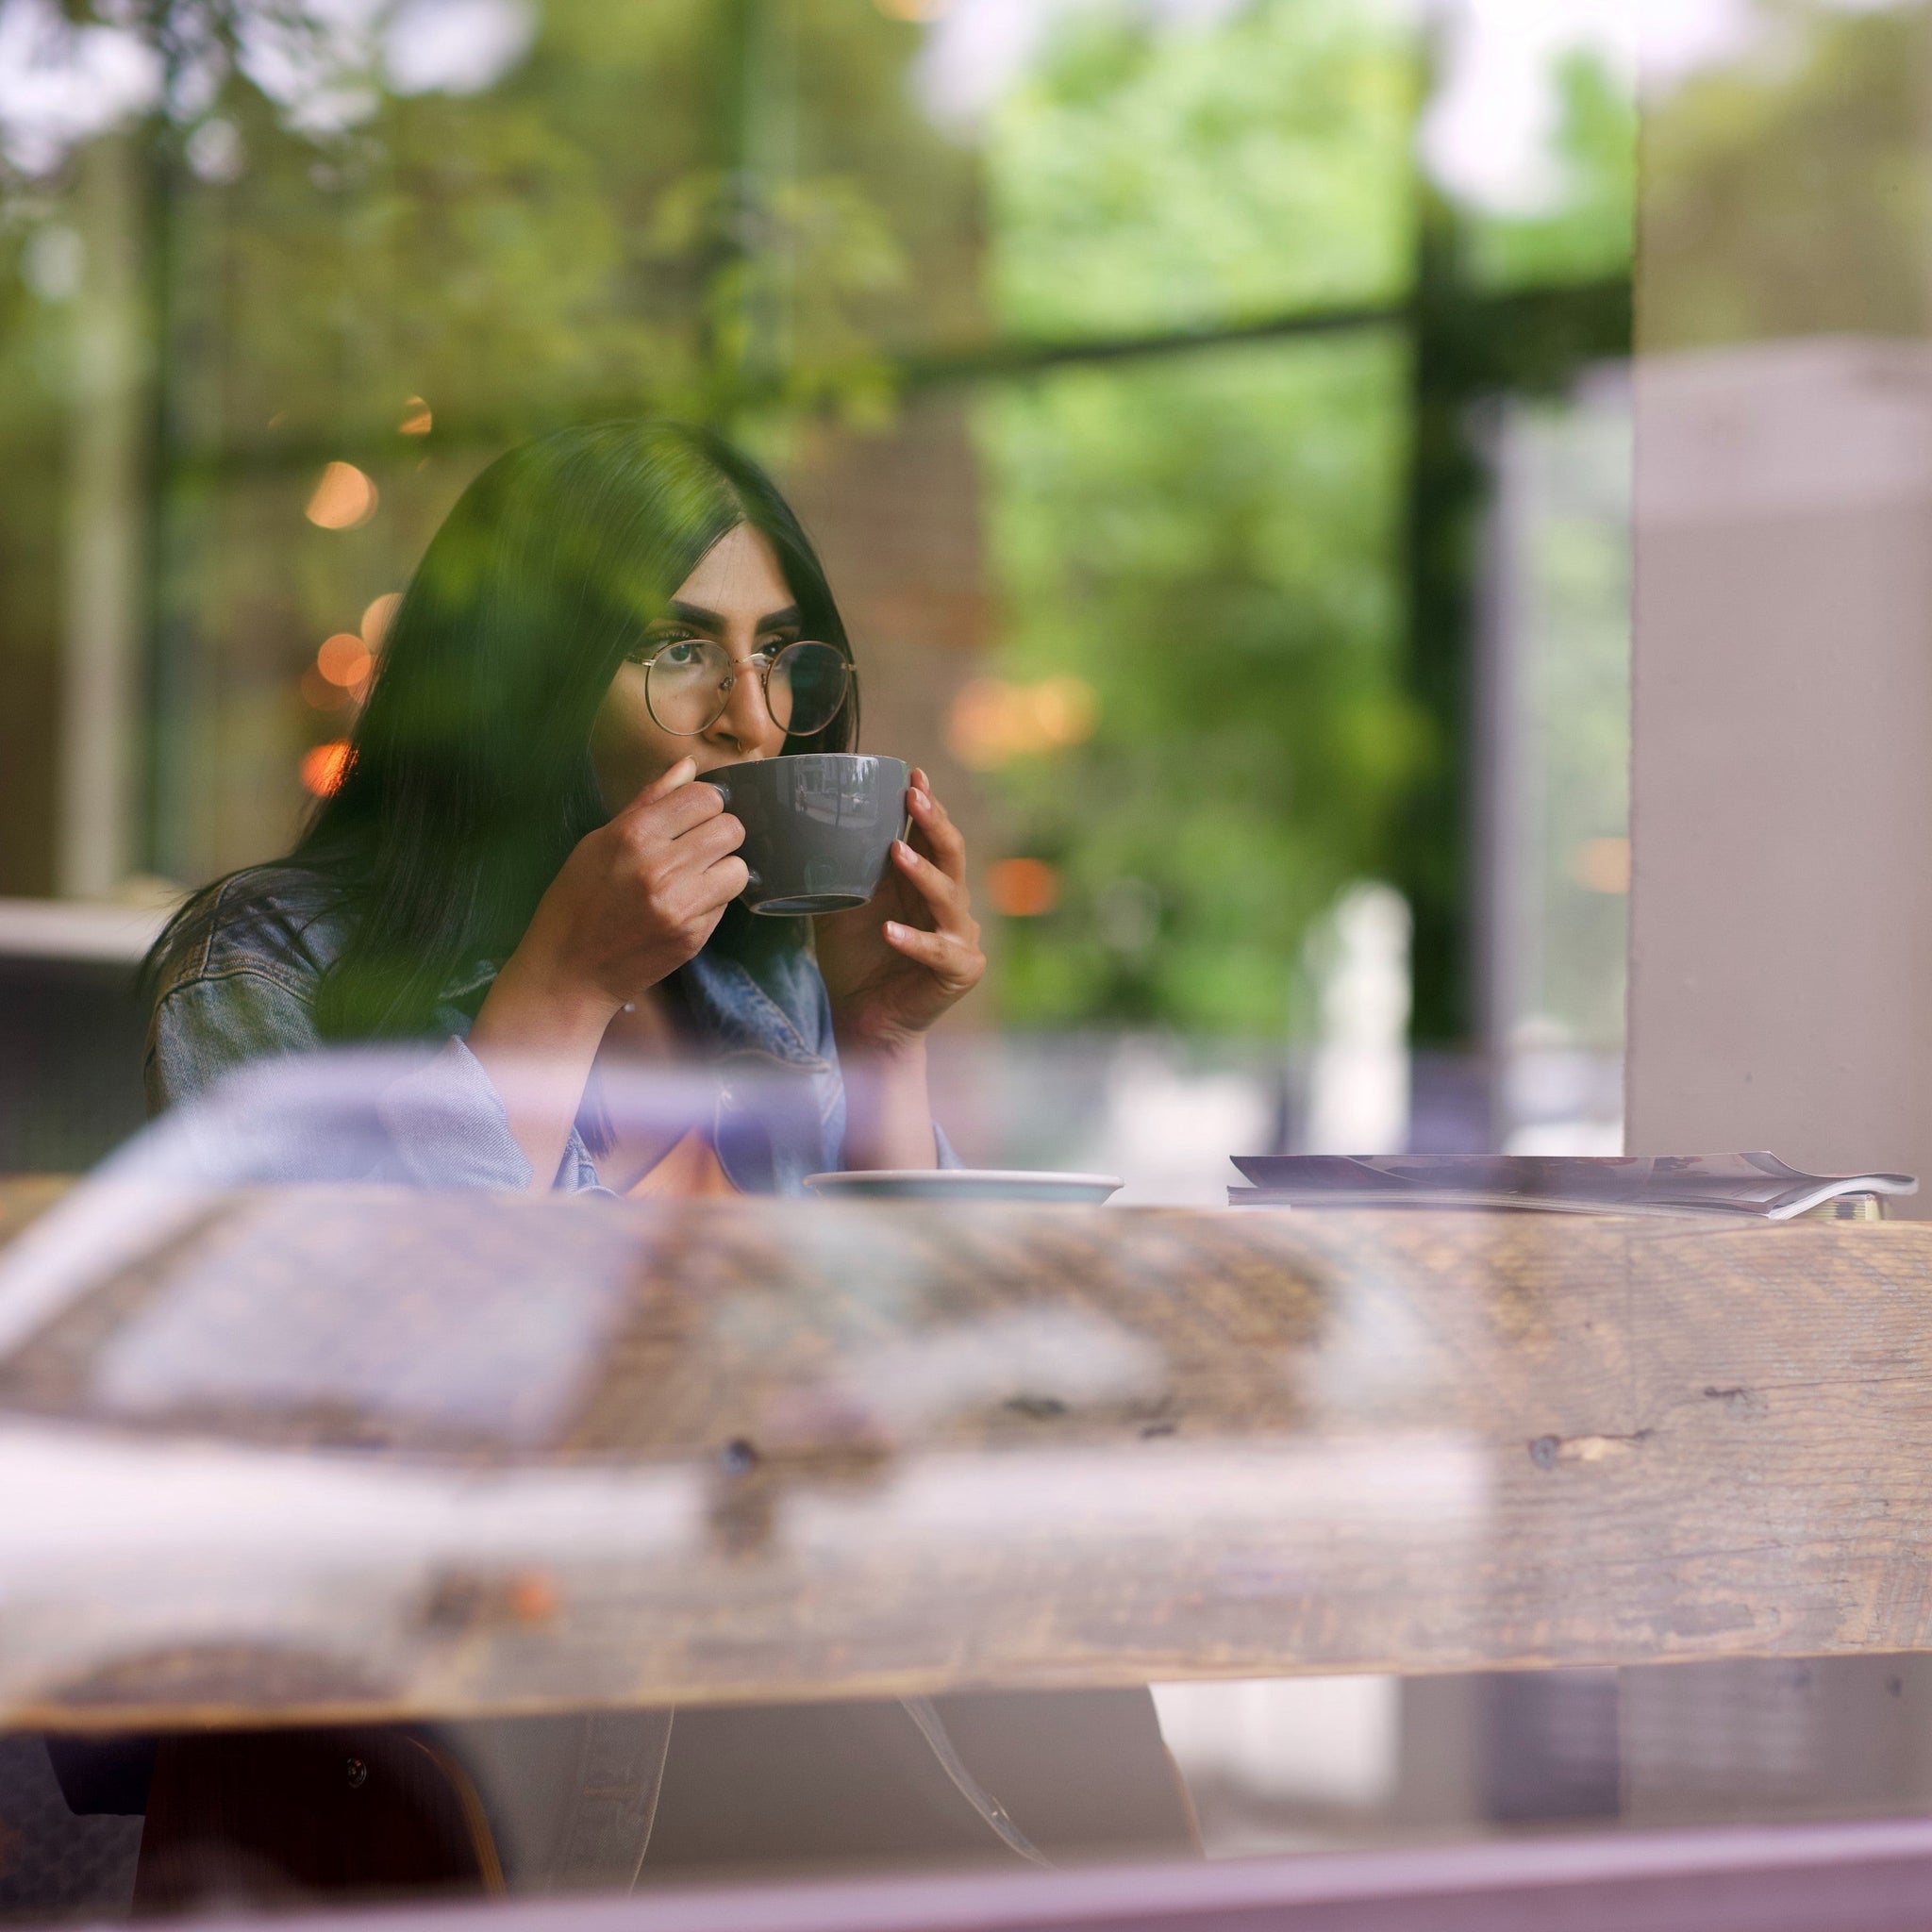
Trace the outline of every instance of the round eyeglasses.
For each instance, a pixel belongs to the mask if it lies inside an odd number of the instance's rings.
[[[828,728],[844,704],[853,673],[849,661],[834,645],[813,641],[797,641],[773,653],[737,662],[712,640],[682,639],[660,643],[636,658],[646,671],[646,703],[653,720],[667,733],[679,736],[700,735],[724,713],[737,679],[749,670],[758,673],[770,717],[790,737],[809,737]]]

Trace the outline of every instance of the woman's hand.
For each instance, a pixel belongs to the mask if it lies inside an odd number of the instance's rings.
[[[748,879],[747,868],[736,853],[745,834],[715,787],[694,782],[696,764],[687,758],[638,793],[630,805],[578,842],[543,895],[506,971],[551,986],[559,996],[603,1008],[605,1018],[696,956]]]
[[[913,824],[911,841],[895,841],[886,878],[874,898],[865,906],[816,920],[817,951],[841,1047],[888,1053],[921,1037],[941,1014],[979,982],[986,965],[965,883],[965,841],[930,791],[927,774],[915,768],[907,798]]]
[[[503,1098],[512,1133],[531,1163],[533,1189],[546,1190],[558,1171],[590,1072],[608,1024],[622,1006],[668,976],[701,949],[749,876],[736,852],[744,831],[713,786],[692,783],[696,764],[687,758],[642,790],[626,808],[578,842],[543,895],[523,939],[497,976],[471,1029],[468,1043]]]

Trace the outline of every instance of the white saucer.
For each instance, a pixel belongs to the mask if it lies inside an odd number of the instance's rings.
[[[807,1176],[803,1185],[820,1195],[831,1196],[923,1200],[1084,1203],[1103,1203],[1124,1184],[1118,1177],[1085,1174],[1022,1171],[927,1169],[826,1173]]]

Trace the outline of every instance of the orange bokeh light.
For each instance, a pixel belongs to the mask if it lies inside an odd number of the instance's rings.
[[[414,437],[427,436],[433,427],[432,412],[425,400],[419,396],[412,396],[408,401],[404,417],[397,425],[400,434]]]
[[[313,663],[303,670],[299,682],[302,696],[308,705],[319,710],[338,710],[353,702],[351,694],[325,678]]]
[[[1093,734],[1099,706],[1092,687],[1076,676],[1058,676],[1033,683],[1013,683],[992,678],[976,679],[960,691],[949,710],[947,741],[959,759],[973,770],[993,770],[1019,757],[1048,752],[1083,741]]]
[[[352,756],[350,744],[345,741],[334,741],[313,746],[304,754],[299,765],[299,777],[304,790],[317,797],[326,797],[338,791],[346,776]]]
[[[359,626],[361,641],[372,655],[381,649],[390,625],[402,600],[401,592],[390,592],[377,597],[369,604],[362,614]]]
[[[996,909],[1006,917],[1024,918],[1041,916],[1054,909],[1059,899],[1060,878],[1056,868],[1042,860],[1027,858],[1011,858],[995,862],[988,869],[986,879],[989,894]]]
[[[372,667],[373,659],[361,638],[353,633],[342,632],[330,637],[318,648],[316,667],[322,676],[332,684],[346,689],[354,688],[366,677]]]
[[[308,503],[305,513],[312,524],[328,530],[345,530],[364,525],[375,513],[380,497],[375,483],[355,465],[340,461],[328,462]]]

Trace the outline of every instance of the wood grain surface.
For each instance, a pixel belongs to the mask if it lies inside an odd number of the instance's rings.
[[[0,1715],[47,1727],[303,1722],[1344,1671],[1418,1672],[1910,1650],[1932,1643],[1932,1224],[1730,1223],[1539,1215],[504,1200],[311,1189],[255,1191],[208,1202],[151,1250],[75,1279],[0,1366]],[[0,1255],[0,1320],[15,1288]]]

